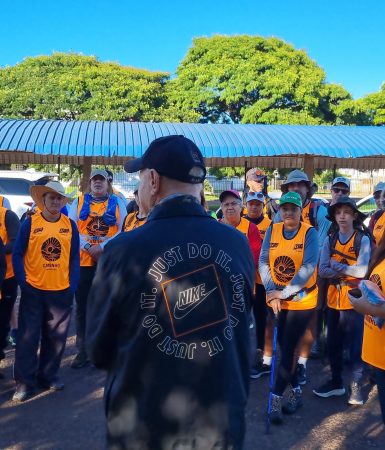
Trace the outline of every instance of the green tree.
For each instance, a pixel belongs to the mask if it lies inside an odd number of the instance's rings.
[[[167,84],[168,108],[165,113],[171,120],[220,123],[309,124],[336,123],[338,117],[342,114],[341,123],[354,123],[354,117],[350,117],[345,111],[337,109],[341,103],[352,99],[350,94],[340,86],[325,84],[325,72],[303,51],[299,50],[279,39],[254,36],[216,36],[209,38],[196,38],[186,56],[177,69],[176,77]]]
[[[97,120],[144,121],[161,121],[162,107],[165,101],[165,85],[169,74],[124,67],[114,63],[103,63],[93,56],[85,56],[74,54],[55,53],[51,56],[30,57],[15,66],[0,69],[0,117],[34,119]]]
[[[385,83],[383,83],[379,92],[377,93],[370,94],[362,98],[357,100],[358,107],[365,111],[368,116],[371,125],[385,125]]]

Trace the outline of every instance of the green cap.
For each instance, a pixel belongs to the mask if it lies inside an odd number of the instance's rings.
[[[302,208],[302,201],[301,197],[298,193],[294,192],[287,192],[287,193],[283,195],[280,199],[279,204],[282,205],[286,203],[290,203]]]

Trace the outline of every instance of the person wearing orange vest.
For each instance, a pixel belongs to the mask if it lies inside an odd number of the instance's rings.
[[[300,387],[294,362],[296,348],[307,327],[317,303],[318,287],[317,289],[318,237],[315,228],[301,221],[302,203],[300,195],[294,192],[288,192],[281,197],[279,213],[283,221],[272,225],[266,232],[262,247],[259,266],[260,273],[266,292],[267,303],[278,320],[278,340],[281,350],[281,357],[274,386],[272,390],[270,419],[273,424],[282,424],[282,411],[288,414],[293,414],[302,404],[302,392]],[[282,405],[283,395],[289,383],[291,388],[287,401]]]
[[[9,200],[5,197],[1,195],[0,196],[0,206],[5,208],[11,210],[11,206]]]
[[[329,216],[339,230],[336,238],[329,237],[324,243],[319,264],[319,275],[330,280],[327,295],[327,326],[328,330],[327,339],[328,354],[332,378],[314,390],[313,393],[319,397],[341,396],[345,394],[345,389],[342,378],[343,362],[343,347],[345,341],[350,351],[351,372],[350,393],[348,403],[354,405],[362,405],[361,383],[363,368],[361,357],[361,352],[363,329],[363,317],[354,310],[348,298],[348,291],[357,285],[360,279],[364,278],[368,268],[371,250],[369,237],[365,235],[361,236],[359,245],[357,244],[361,226],[366,216],[358,210],[354,201],[348,197],[342,197],[327,209]]]
[[[127,232],[137,228],[145,224],[147,219],[146,215],[141,207],[140,201],[138,193],[138,189],[137,188],[134,192],[135,199],[136,203],[138,206],[138,211],[134,211],[130,213],[128,213],[125,219],[123,224],[122,229],[123,232]]]
[[[7,269],[5,253],[3,242],[1,238],[0,239],[0,289],[2,286],[3,282],[6,272]],[[6,341],[5,342],[4,348],[1,348],[0,349],[0,361],[5,358],[5,356],[4,349],[6,347],[7,343],[7,336],[4,332],[4,330],[8,325],[9,327],[9,319],[8,321],[2,320],[1,314],[0,316],[1,329],[0,331],[3,337],[4,333],[5,335],[5,340],[2,336],[2,342]],[[1,294],[0,295],[0,307],[1,309],[2,299],[3,301]],[[1,371],[0,374],[0,379],[4,378],[4,376]]]
[[[382,415],[383,424],[385,424],[385,326],[379,327],[373,319],[378,318],[385,319],[385,302],[379,305],[372,305],[363,297],[354,297],[348,293],[349,300],[355,311],[364,315],[364,330],[362,350],[362,359],[375,368],[375,375]],[[385,291],[385,240],[382,240],[374,251],[368,269],[369,279],[377,285],[381,290],[384,295]]]
[[[12,253],[17,234],[19,230],[20,225],[18,217],[14,212],[0,205],[0,237],[4,245],[4,249],[6,260],[6,271],[4,280],[1,286],[0,311],[0,360],[5,358],[4,350],[7,345],[7,338],[10,328],[10,323],[12,312],[17,296],[17,282],[13,272],[12,259]]]
[[[252,306],[254,316],[256,332],[256,360],[251,369],[250,377],[254,379],[263,375],[262,371],[263,365],[262,355],[264,354],[265,344],[266,321],[267,316],[266,294],[258,269],[256,275],[255,295]],[[268,228],[271,224],[271,220],[264,213],[265,197],[262,192],[257,192],[249,191],[246,198],[247,215],[243,216],[252,223],[257,226],[262,241]],[[269,369],[266,373],[270,373],[270,367]]]
[[[322,248],[322,244],[327,237],[331,224],[327,217],[327,209],[320,200],[316,200],[312,199],[312,195],[316,192],[317,188],[316,184],[311,182],[305,172],[297,169],[289,173],[286,180],[282,183],[281,188],[282,193],[295,192],[301,196],[302,204],[302,211],[301,220],[305,223],[314,226],[318,233],[319,249],[318,253],[320,254]],[[324,298],[322,280],[318,279],[317,283],[319,288],[319,296],[316,309],[305,333],[299,345],[299,356],[297,364],[298,380],[301,385],[306,384],[307,380],[306,366],[315,340],[317,336],[317,311],[322,309],[324,302]],[[274,223],[281,221],[279,211],[274,218]]]
[[[221,222],[234,227],[243,234],[245,235],[248,240],[253,256],[256,267],[258,266],[259,258],[262,242],[262,240],[259,232],[257,226],[252,223],[244,217],[241,216],[242,206],[242,200],[237,190],[226,190],[221,193],[219,197],[221,204],[221,209],[223,213],[223,218],[219,221]]]
[[[96,270],[96,264],[103,252],[104,246],[121,231],[126,212],[125,206],[120,198],[112,193],[112,188],[108,180],[108,175],[106,171],[101,169],[94,169],[91,173],[89,183],[89,191],[72,202],[68,216],[77,224],[80,237],[80,281],[75,295],[76,305],[76,343],[78,351],[70,366],[75,369],[82,368],[88,364],[88,358],[85,348],[85,335],[87,299]]]
[[[65,386],[59,381],[58,372],[65,347],[72,308],[73,298],[79,278],[79,236],[75,223],[62,213],[61,209],[68,200],[63,187],[58,181],[51,181],[43,186],[34,185],[30,189],[31,195],[41,211],[26,219],[22,224],[14,247],[13,264],[16,277],[21,288],[21,293],[18,323],[18,332],[14,368],[14,378],[16,382],[16,390],[13,397],[13,401],[24,401],[34,394],[36,387],[52,390],[62,390]]]
[[[381,239],[384,233],[385,229],[385,221],[384,206],[381,199],[384,195],[383,193],[385,189],[385,182],[379,182],[375,187],[373,192],[373,196],[377,207],[377,209],[371,217],[368,227],[372,232],[374,238],[377,245],[379,245]]]

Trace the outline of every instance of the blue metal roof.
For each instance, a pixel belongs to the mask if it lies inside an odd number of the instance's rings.
[[[150,142],[157,137],[173,134],[181,134],[193,140],[198,146],[206,158],[232,158],[310,155],[337,158],[355,158],[385,155],[385,127],[324,126],[268,125],[165,123],[114,122],[43,120],[5,120],[0,120],[0,151],[23,151],[32,152],[38,155],[55,155],[81,157],[138,157],[144,152]]]

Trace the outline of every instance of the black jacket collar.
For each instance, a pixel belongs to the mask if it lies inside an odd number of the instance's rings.
[[[147,222],[158,219],[181,216],[202,216],[210,218],[210,217],[194,196],[186,195],[177,195],[166,198],[156,205],[152,210],[148,218]]]

